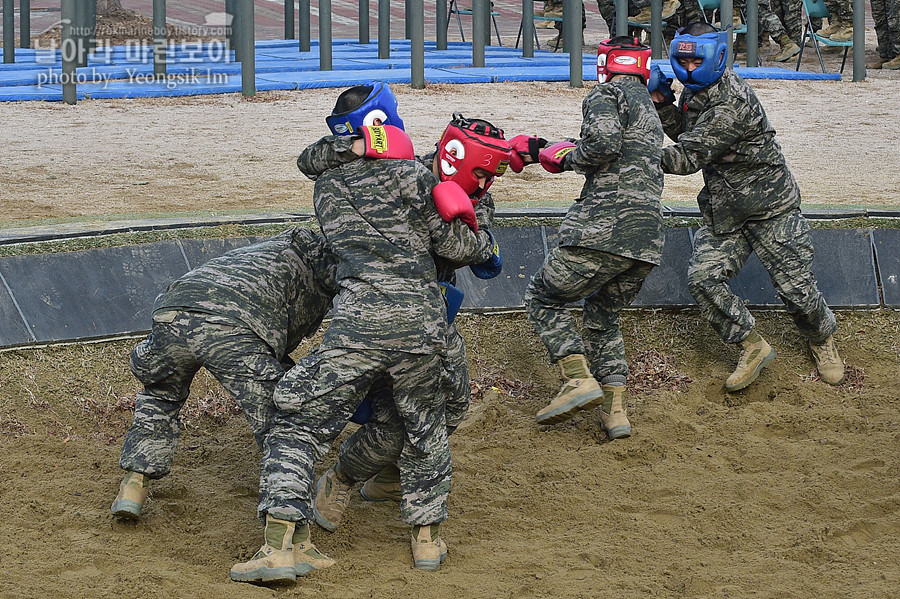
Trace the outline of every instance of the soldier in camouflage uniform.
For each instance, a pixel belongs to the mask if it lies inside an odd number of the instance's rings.
[[[867,68],[900,69],[900,0],[870,0],[872,15],[875,27],[877,39],[877,50],[878,56],[867,63]]]
[[[373,400],[373,417],[346,440],[341,446],[338,460],[319,480],[314,508],[316,522],[327,530],[335,532],[349,503],[351,490],[356,482],[366,480],[359,492],[366,501],[402,501],[399,471],[395,464],[403,447],[405,432],[393,406],[392,393],[389,382],[380,381],[369,395],[381,397]],[[448,436],[462,423],[468,410],[471,392],[464,341],[455,324],[451,320],[446,331],[447,354],[440,392],[445,408],[445,418]],[[489,230],[492,224],[494,212],[494,201],[485,186],[472,194],[479,230]],[[457,269],[465,265],[434,256],[439,281],[455,285]],[[441,176],[440,151],[434,151],[417,159],[437,176]],[[488,265],[469,265],[477,278],[488,279],[500,273],[499,267],[488,271]],[[488,130],[496,132],[495,143],[502,141],[502,132],[485,121],[473,121],[485,124]],[[456,114],[454,123],[470,122]],[[341,159],[335,155],[335,163]]]
[[[257,511],[266,518],[265,543],[250,561],[234,565],[230,578],[245,582],[292,581],[298,575],[333,564],[309,543],[309,522],[313,521],[314,463],[324,455],[364,395],[379,377],[386,377],[393,386],[393,402],[405,429],[406,442],[399,458],[403,496],[400,509],[404,520],[412,525],[412,551],[417,568],[437,570],[447,551],[437,532],[446,515],[446,499],[450,484],[450,456],[444,412],[439,393],[446,350],[446,311],[432,255],[463,263],[483,263],[491,257],[492,245],[488,234],[474,232],[458,218],[446,222],[439,213],[435,176],[415,160],[395,158],[392,150],[402,130],[385,127],[363,127],[367,149],[385,148],[388,158],[353,160],[317,175],[313,202],[320,226],[338,259],[337,279],[339,290],[336,311],[320,347],[306,357],[280,381],[273,396],[278,413],[266,438],[261,472],[265,481]],[[302,152],[297,163],[304,173],[321,172],[320,142]],[[339,152],[352,152],[353,136],[326,139]],[[472,204],[463,196],[469,212]]]
[[[182,276],[155,300],[151,334],[131,352],[130,367],[144,388],[137,396],[134,420],[126,434],[119,465],[127,471],[112,509],[113,515],[138,519],[147,495],[148,481],[169,474],[180,431],[179,413],[187,398],[193,376],[204,366],[233,397],[243,411],[260,448],[275,411],[272,398],[275,386],[293,362],[289,355],[303,338],[317,331],[335,296],[335,260],[321,235],[305,228],[294,228],[263,242],[227,252]]]
[[[673,41],[670,61],[677,77],[686,86],[676,106],[671,88],[651,91],[667,135],[677,143],[663,149],[661,163],[665,173],[685,175],[702,171],[705,185],[697,197],[705,224],[697,231],[688,271],[689,288],[702,313],[726,343],[740,344],[741,352],[737,368],[725,383],[728,391],[742,390],[756,379],[761,369],[775,358],[775,352],[754,328],[754,319],[742,301],[728,288],[727,281],[737,275],[752,252],[756,252],[801,333],[807,338],[821,378],[832,385],[843,381],[844,369],[834,344],[835,318],[820,293],[810,268],[813,256],[808,224],[800,212],[800,193],[761,104],[752,89],[725,64],[726,35],[705,24],[693,24]]]
[[[541,269],[534,275],[525,295],[527,316],[550,353],[551,360],[559,364],[565,383],[554,401],[537,413],[537,422],[545,424],[560,422],[580,411],[600,404],[603,428],[611,440],[631,435],[624,396],[628,368],[619,323],[619,311],[633,303],[646,277],[660,261],[664,235],[660,206],[663,176],[659,163],[663,132],[646,87],[651,49],[628,37],[617,37],[600,43],[598,55],[598,79],[600,83],[584,98],[581,137],[576,143],[560,142],[540,151],[540,161],[549,172],[573,170],[585,176],[585,184],[577,201],[571,206],[559,229],[559,246],[549,253]],[[584,299],[584,336],[579,335],[575,322],[566,305]]]

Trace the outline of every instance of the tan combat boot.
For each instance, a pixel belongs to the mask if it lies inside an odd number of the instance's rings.
[[[316,522],[324,529],[333,532],[338,528],[341,518],[349,503],[353,482],[346,479],[335,464],[319,478],[316,489],[316,495],[313,507]]]
[[[248,561],[234,565],[229,573],[232,581],[257,583],[294,582],[296,578],[295,561],[292,540],[296,526],[295,522],[276,519],[266,513],[265,543],[257,553]]]
[[[868,60],[865,65],[867,69],[882,69],[883,65],[889,61],[888,59],[880,56],[877,56]]]
[[[744,389],[756,380],[762,368],[774,360],[777,352],[754,330],[740,343],[742,348],[736,370],[727,378],[725,386],[727,391],[732,392]]]
[[[677,0],[664,0],[662,7],[661,14],[661,18],[664,20],[668,19],[674,16],[677,10],[682,4]]]
[[[604,384],[602,388],[604,395],[604,400],[600,408],[600,414],[603,428],[607,433],[608,439],[613,440],[631,436],[631,425],[627,418],[627,405],[624,397],[625,393],[625,384]]]
[[[633,23],[644,24],[649,24],[651,20],[651,8],[649,5],[645,7],[634,16],[627,19]]]
[[[368,480],[366,482],[360,490],[360,495],[367,501],[379,502],[391,500],[390,501],[400,502],[402,498],[399,470],[395,464],[390,464],[384,468],[377,474]]]
[[[603,401],[603,389],[590,373],[586,358],[583,354],[573,354],[562,358],[558,362],[565,382],[560,391],[551,403],[537,413],[536,417],[538,424],[553,424],[571,418],[577,411],[592,408]]]
[[[334,565],[335,561],[326,555],[318,551],[312,542],[310,536],[309,524],[304,524],[295,527],[292,538],[294,567],[295,571],[298,576],[303,576],[314,570],[320,570]]]
[[[838,353],[835,345],[833,336],[829,336],[822,344],[809,343],[809,347],[815,362],[821,380],[831,385],[839,385],[843,382],[845,375],[843,363]]]
[[[842,22],[841,28],[837,31],[828,37],[833,41],[837,41],[844,42],[849,41],[853,39],[853,30],[852,23]]]
[[[411,545],[415,568],[422,570],[436,571],[447,556],[447,548],[439,535],[440,523],[422,526],[412,526]]]
[[[883,69],[895,70],[900,69],[900,54],[892,59],[883,63],[882,66]]]
[[[839,17],[835,17],[833,18],[829,18],[829,25],[826,27],[816,32],[816,34],[822,37],[828,38],[832,35],[837,32],[843,27],[843,24]]]
[[[781,49],[773,58],[774,61],[779,62],[784,62],[800,53],[801,49],[787,34],[782,34],[777,41]]]
[[[143,505],[147,498],[149,479],[146,475],[129,471],[125,475],[120,485],[118,494],[111,507],[111,513],[118,517],[130,519],[138,519],[141,515]]]

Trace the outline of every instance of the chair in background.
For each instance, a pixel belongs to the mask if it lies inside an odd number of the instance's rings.
[[[455,14],[459,29],[462,41],[465,42],[465,38],[461,21],[460,15],[467,15],[471,16],[474,11],[470,8],[460,8],[456,0],[449,0],[449,6],[447,24],[448,30],[451,16]],[[499,30],[496,19],[500,12],[495,12],[493,2],[491,2],[490,16],[493,23],[495,33],[498,41],[498,45],[502,46]],[[491,39],[488,39],[488,45]]]
[[[843,47],[844,51],[840,71],[841,74],[844,69],[849,49],[853,46],[853,40],[843,41],[835,41],[817,34],[812,24],[813,19],[829,18],[829,13],[824,0],[802,0],[803,11],[805,15],[804,31],[800,41],[800,46],[801,50],[799,54],[796,70],[799,71],[807,38],[813,42],[820,64],[823,73],[827,72],[826,71],[823,59],[818,44],[822,44],[828,47]]]
[[[562,17],[555,17],[535,14],[533,20],[535,23],[545,21],[551,21],[560,23],[564,22]],[[524,27],[524,16],[523,19],[520,23],[520,26],[515,46],[518,49]],[[536,49],[540,49],[540,45],[536,29],[533,25],[532,29],[534,37]],[[557,36],[556,51],[559,47],[559,39]],[[534,0],[534,2],[543,4],[543,0]]]

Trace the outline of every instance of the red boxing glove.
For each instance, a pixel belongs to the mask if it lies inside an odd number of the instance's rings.
[[[372,158],[407,159],[415,159],[414,149],[410,138],[402,129],[389,125],[374,125],[361,127],[362,134],[365,142],[365,156]]]
[[[445,181],[437,184],[433,189],[432,195],[435,206],[440,216],[444,221],[449,222],[458,218],[468,225],[476,233],[478,229],[477,222],[472,201],[459,184],[454,181]]]
[[[527,164],[535,163],[539,161],[539,151],[547,146],[547,140],[538,137],[525,135],[519,135],[510,139],[509,143],[513,151],[510,160],[510,168],[517,173],[521,172]],[[522,155],[530,156],[530,160],[526,163]]]
[[[575,144],[567,141],[562,141],[551,145],[540,151],[539,158],[541,164],[545,170],[551,173],[558,173],[564,171],[563,165],[567,155],[575,149]]]

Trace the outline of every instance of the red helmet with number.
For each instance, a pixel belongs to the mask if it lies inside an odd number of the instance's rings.
[[[620,36],[600,42],[598,49],[597,68],[598,83],[606,83],[613,75],[635,75],[641,77],[645,85],[649,79],[651,56],[652,51],[650,47],[642,45],[637,37]]]
[[[503,175],[507,168],[513,151],[509,144],[504,138],[503,131],[484,120],[463,118],[461,114],[453,113],[453,119],[445,130],[438,144],[439,173],[441,181],[453,180],[471,197],[480,198],[492,183],[494,178]],[[479,181],[474,173],[475,169],[482,169],[492,174],[483,188],[479,188]]]

